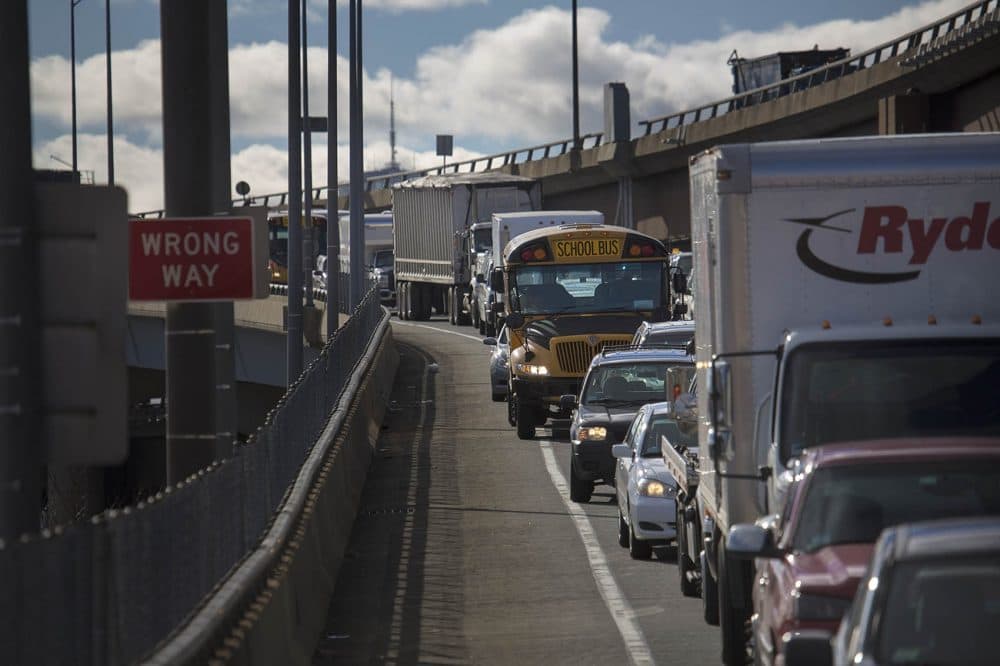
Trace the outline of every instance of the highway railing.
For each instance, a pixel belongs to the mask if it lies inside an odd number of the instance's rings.
[[[775,83],[694,108],[639,122],[645,135],[677,128],[720,116],[735,110],[760,104],[796,92],[802,91],[871,67],[887,60],[901,56],[900,65],[918,66],[933,56],[936,47],[943,45],[961,46],[997,29],[1000,19],[997,0],[986,0],[976,3],[922,28],[863,52]]]
[[[573,147],[572,138],[446,164],[435,167],[365,177],[364,192],[371,192],[390,188],[395,183],[430,175],[457,173],[475,173],[567,154]],[[288,205],[288,192],[275,193],[236,198],[232,202],[234,209],[243,206],[265,206],[269,208],[282,208]],[[600,144],[603,138],[603,132],[585,134],[580,137],[581,149],[592,148]],[[318,187],[310,190],[313,201],[327,200],[328,187]],[[164,210],[153,210],[134,214],[136,218],[163,218]],[[349,196],[349,183],[342,183],[338,188],[338,196]]]
[[[145,658],[201,611],[209,599],[219,603],[213,593],[225,588],[244,563],[272,550],[275,529],[285,529],[291,512],[288,502],[299,493],[300,472],[345,391],[357,386],[356,366],[381,340],[388,317],[374,288],[267,416],[263,426],[231,456],[133,506],[106,512],[86,522],[46,530],[43,534],[0,545],[0,576],[5,588],[0,598],[0,655],[5,664],[130,664]],[[237,605],[243,597],[227,599]]]

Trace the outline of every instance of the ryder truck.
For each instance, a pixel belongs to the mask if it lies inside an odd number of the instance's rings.
[[[705,620],[720,625],[725,664],[744,663],[747,649],[745,628],[751,607],[752,564],[727,557],[725,541],[730,526],[776,512],[804,448],[851,440],[942,435],[1000,434],[1000,299],[994,291],[1000,283],[1000,134],[965,134],[851,138],[718,146],[691,159],[690,182],[695,281],[698,441],[698,470],[688,470],[686,458],[667,446],[664,456],[679,480],[684,536],[679,560],[690,584],[700,569]],[[817,613],[831,604],[813,603]]]

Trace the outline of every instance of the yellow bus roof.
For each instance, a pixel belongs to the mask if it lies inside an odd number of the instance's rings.
[[[515,236],[505,247],[503,253],[505,262],[512,263],[524,263],[519,260],[511,261],[511,257],[516,257],[517,250],[523,246],[528,245],[541,239],[552,239],[578,237],[616,237],[624,240],[628,235],[637,239],[651,241],[666,255],[666,249],[662,241],[641,232],[620,226],[599,224],[569,224],[564,225],[543,227]]]

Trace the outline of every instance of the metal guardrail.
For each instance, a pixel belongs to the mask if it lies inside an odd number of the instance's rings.
[[[4,581],[4,594],[0,596],[0,653],[7,664],[124,664],[139,661],[175,630],[248,555],[256,550],[283,503],[341,394],[387,313],[379,305],[378,291],[373,289],[269,414],[261,428],[229,457],[140,503],[96,516],[89,522],[73,524],[0,546],[0,580]]]
[[[365,179],[364,192],[371,192],[390,188],[395,183],[430,175],[457,173],[471,173],[490,170],[540,159],[560,156],[569,153],[574,140],[570,138],[539,145],[471,159],[425,169],[420,169],[367,177]],[[288,192],[234,198],[232,204],[235,209],[242,206],[265,206],[269,208],[280,208],[288,205]],[[580,137],[582,149],[599,146],[603,138],[602,132],[584,134]],[[165,217],[163,209],[132,214],[134,217],[155,219]],[[313,201],[327,199],[328,187],[312,188]],[[349,196],[349,183],[343,183],[338,186],[338,196]]]
[[[997,24],[1000,19],[997,0],[986,0],[971,5],[931,24],[859,54],[775,83],[698,107],[639,122],[645,128],[644,135],[676,128],[717,117],[744,107],[754,106],[786,95],[813,87],[870,67],[900,55],[923,53],[934,46],[936,41],[949,34],[961,34],[964,41],[970,41]],[[915,66],[923,64],[923,59],[905,59],[901,64]]]

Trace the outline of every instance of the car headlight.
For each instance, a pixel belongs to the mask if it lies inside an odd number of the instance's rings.
[[[605,440],[607,436],[607,428],[601,426],[580,428],[577,434],[578,441],[596,441]]]
[[[519,373],[524,374],[538,376],[543,376],[548,375],[548,371],[547,366],[524,363],[517,364],[517,369]]]
[[[800,620],[813,621],[840,620],[848,610],[852,600],[840,598],[793,592],[795,616]]]
[[[650,497],[673,498],[677,489],[673,486],[652,478],[643,478],[638,483],[638,490],[640,495]]]

